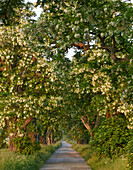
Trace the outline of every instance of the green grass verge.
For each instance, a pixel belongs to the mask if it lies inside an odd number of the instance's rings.
[[[42,146],[41,150],[36,153],[37,154],[31,155],[24,155],[16,153],[14,153],[7,150],[9,149],[0,149],[0,170],[39,170],[41,166],[43,166],[48,159],[51,155],[57,149],[61,146],[61,142],[57,142],[56,144],[46,146]]]
[[[78,152],[79,152],[81,156],[85,159],[87,163],[92,169],[93,170],[128,170],[127,165],[128,163],[127,158],[126,158],[123,156],[119,157],[115,156],[113,159],[107,158],[99,159],[98,157],[90,147],[89,145],[82,145],[76,144],[72,144],[73,148]]]

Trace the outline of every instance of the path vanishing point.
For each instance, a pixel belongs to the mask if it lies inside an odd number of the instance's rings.
[[[58,148],[55,152],[48,160],[46,163],[40,170],[91,170],[91,169],[86,163],[84,159],[80,156],[78,152],[77,152],[73,149],[72,148],[71,144],[68,143],[64,141],[62,141],[62,145],[59,149]]]

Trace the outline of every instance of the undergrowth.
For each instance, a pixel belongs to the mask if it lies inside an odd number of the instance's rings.
[[[51,145],[45,146],[47,145],[42,146],[41,150],[32,155],[23,155],[19,153],[14,153],[7,150],[9,149],[1,149],[0,152],[0,170],[39,170],[41,166],[43,166],[48,159],[55,150],[61,146],[61,142],[58,142],[58,143]]]
[[[80,153],[81,156],[85,159],[87,163],[91,168],[93,170],[128,170],[127,166],[128,162],[127,164],[127,158],[123,156],[119,156],[119,157],[116,156],[111,159],[112,158],[104,158],[100,159],[96,153],[91,149],[89,145],[84,145],[74,144],[72,145],[75,150]]]

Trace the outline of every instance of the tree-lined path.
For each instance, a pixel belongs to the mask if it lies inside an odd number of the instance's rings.
[[[50,158],[45,165],[45,166],[40,169],[41,170],[91,170],[91,169],[86,163],[84,159],[73,149],[72,150],[71,144],[68,143],[64,141],[62,142],[62,146],[57,150],[56,151]]]
[[[51,152],[49,145],[57,142],[64,138],[73,140],[79,144],[87,144],[91,151],[99,158],[93,159],[102,161],[101,165],[106,165],[107,158],[112,160],[107,162],[115,163],[112,159],[114,156],[124,160],[122,156],[127,157],[126,167],[133,170],[133,99],[132,95],[133,89],[133,70],[132,21],[133,5],[127,0],[81,0],[34,0],[35,4],[22,0],[2,0],[0,4],[0,150],[7,146],[10,151],[19,153],[21,158],[26,154],[26,162],[18,159],[17,156],[13,156],[19,163],[14,163],[11,158],[3,164],[4,169],[9,170],[4,166],[7,166],[11,169],[18,170],[18,164],[26,170],[32,169],[33,170],[40,169],[47,157],[46,154]],[[63,146],[55,153],[54,158],[55,163],[47,164],[46,169],[51,169],[51,164],[54,170],[57,164],[57,169],[83,169],[88,168],[67,143],[63,142]],[[42,14],[36,20],[33,18],[35,15],[34,9],[39,6]],[[72,49],[74,50],[74,54],[71,58],[67,58],[67,52]],[[97,170],[97,162],[93,164],[89,158],[91,168],[95,165]],[[37,157],[36,162],[32,162],[34,155]],[[109,165],[103,169],[112,170]],[[0,156],[0,162],[4,158]],[[10,161],[12,167],[8,166]]]

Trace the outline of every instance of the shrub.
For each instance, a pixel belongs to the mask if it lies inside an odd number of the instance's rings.
[[[8,147],[6,139],[8,138],[7,129],[6,125],[0,132],[0,149],[3,148],[7,148]]]
[[[107,157],[105,158],[99,159],[98,155],[96,154],[92,148],[88,145],[81,145],[74,144],[72,145],[75,150],[80,153],[80,154],[86,161],[89,166],[91,166],[91,169],[96,170],[128,170],[127,165],[127,158],[123,155],[119,157],[117,156],[113,157],[113,159]]]
[[[25,136],[27,137],[19,137],[12,140],[14,143],[17,149],[17,152],[19,152],[23,154],[27,154],[28,155],[33,154],[37,151],[40,150],[41,147],[40,147],[39,143],[35,142],[32,142],[30,138],[31,137]]]
[[[123,117],[113,116],[115,117],[107,119],[103,121],[102,121],[99,127],[95,133],[94,138],[95,139],[90,142],[90,145],[93,147],[100,157],[106,157],[104,156],[112,157],[115,155],[121,155],[125,152],[125,148],[129,140],[130,136],[129,130],[127,128],[127,124],[125,118]]]
[[[133,136],[132,138],[129,142],[127,146],[128,153],[128,157],[129,169],[132,170],[133,168]]]
[[[3,158],[4,156],[3,165],[1,166],[2,163],[0,158],[0,170],[39,170],[45,163],[54,151],[62,145],[60,144],[62,143],[58,142],[55,144],[51,145],[47,146],[47,145],[42,146],[41,150],[37,151],[35,154],[31,155],[24,155],[19,153],[9,152],[8,150],[4,150],[2,154]],[[0,156],[1,158],[1,153]]]

